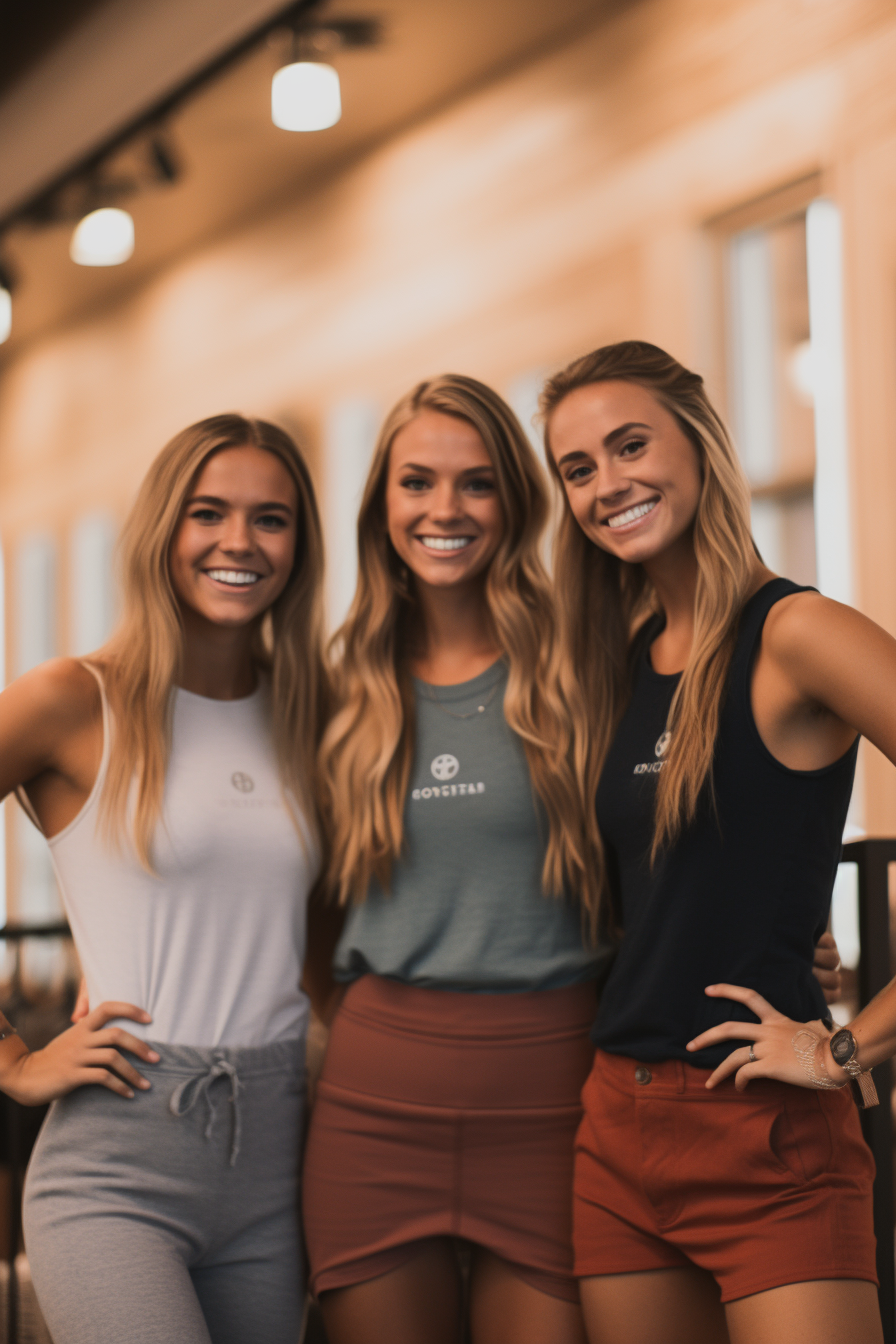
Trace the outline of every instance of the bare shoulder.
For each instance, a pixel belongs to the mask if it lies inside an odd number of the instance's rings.
[[[853,608],[812,592],[792,594],[776,603],[769,612],[762,635],[761,659],[774,666],[806,694],[825,703],[832,687],[866,681],[873,668],[887,677],[896,676],[896,640],[874,622]]]
[[[19,677],[4,691],[4,698],[17,712],[55,732],[72,732],[89,725],[101,717],[102,711],[99,688],[95,677],[79,660],[72,658],[57,658],[42,664]]]

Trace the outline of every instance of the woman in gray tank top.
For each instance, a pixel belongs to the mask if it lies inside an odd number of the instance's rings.
[[[0,1088],[23,1104],[53,1103],[28,1169],[24,1212],[26,1245],[37,1294],[55,1344],[296,1344],[303,1305],[297,1190],[307,1000],[301,989],[306,899],[318,867],[314,775],[324,676],[320,647],[321,537],[310,477],[294,442],[275,425],[227,414],[203,421],[176,436],[151,466],[124,532],[124,617],[109,643],[87,660],[60,659],[24,675],[0,696],[0,794],[14,789],[47,839],[94,1008],[43,1050],[31,1052],[0,1016]]]
[[[334,836],[328,887],[348,912],[335,957],[337,1010],[310,1128],[303,1185],[312,1288],[319,1295],[331,1344],[456,1342],[463,1308],[457,1247],[469,1266],[469,1315],[475,1344],[578,1344],[583,1334],[571,1261],[570,1206],[572,1143],[589,1053],[586,1027],[595,1007],[599,955],[583,933],[579,894],[590,882],[584,826],[571,764],[569,721],[555,664],[551,601],[539,550],[548,509],[541,469],[518,420],[494,392],[469,377],[446,376],[419,385],[394,408],[382,429],[360,511],[358,592],[339,636],[338,706],[322,746]]]

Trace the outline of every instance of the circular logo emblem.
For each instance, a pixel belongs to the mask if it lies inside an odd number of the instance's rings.
[[[241,792],[246,793],[252,792],[255,786],[253,780],[248,774],[237,771],[231,777],[231,782],[234,788]]]
[[[443,781],[453,778],[459,771],[459,760],[451,754],[443,754],[436,757],[431,764],[432,775],[438,780]]]
[[[666,753],[669,747],[671,739],[671,732],[667,730],[660,737],[657,741],[655,747],[655,754],[658,758],[662,758]]]

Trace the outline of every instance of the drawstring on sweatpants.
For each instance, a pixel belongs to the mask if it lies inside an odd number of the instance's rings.
[[[229,1078],[231,1086],[231,1103],[233,1110],[233,1132],[230,1161],[230,1167],[234,1166],[240,1150],[241,1132],[241,1116],[239,1098],[241,1087],[236,1068],[222,1055],[216,1054],[209,1068],[205,1073],[192,1076],[179,1085],[172,1094],[168,1107],[174,1116],[180,1117],[187,1114],[195,1105],[201,1096],[205,1097],[209,1112],[209,1116],[205,1131],[205,1139],[210,1141],[218,1109],[211,1095],[211,1086],[220,1076]]]

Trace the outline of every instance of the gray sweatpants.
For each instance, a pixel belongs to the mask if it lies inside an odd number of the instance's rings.
[[[25,1187],[24,1216],[26,1247],[38,1300],[55,1344],[298,1344],[303,1298],[298,1183],[304,1076],[304,1041],[291,1041],[258,1048],[204,1050],[153,1043],[162,1060],[154,1066],[134,1061],[153,1087],[129,1101],[100,1086],[81,1087],[52,1106],[32,1156]]]

